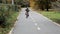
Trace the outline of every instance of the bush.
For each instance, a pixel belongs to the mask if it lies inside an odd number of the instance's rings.
[[[8,25],[10,24],[6,22],[7,18],[9,18],[11,15],[12,14],[16,11],[18,11],[18,7],[15,5],[6,5],[2,4],[4,5],[0,5],[0,26],[4,28]]]
[[[4,16],[0,16],[0,24],[3,28],[5,26],[3,26],[5,23],[5,17]]]

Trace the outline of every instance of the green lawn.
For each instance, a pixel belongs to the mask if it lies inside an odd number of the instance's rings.
[[[0,34],[8,34],[11,29],[14,25],[14,24],[16,21],[17,17],[19,13],[20,12],[16,12],[12,13],[7,19],[6,17],[6,24],[5,22],[6,27],[4,28],[0,27]]]
[[[56,11],[38,11],[39,13],[49,18],[55,22],[59,24],[60,24],[60,12]]]

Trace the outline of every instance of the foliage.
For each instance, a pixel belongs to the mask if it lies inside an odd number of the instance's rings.
[[[41,8],[39,9],[45,10],[43,9],[47,9],[48,10],[51,4],[51,1],[49,0],[39,0],[35,2],[39,5],[37,6]]]
[[[28,5],[29,7],[29,1],[25,0],[15,0],[15,4],[21,5],[21,7],[26,7]]]
[[[8,5],[2,5],[4,4],[0,5],[0,26],[4,28],[6,25],[7,24],[6,21],[7,18],[10,17],[11,13],[13,14],[15,12],[13,11],[18,11],[18,7],[15,5],[16,6]],[[12,10],[13,12],[11,12]]]
[[[0,34],[8,34],[11,29],[14,25],[14,23],[16,20],[17,16],[19,13],[18,14],[18,9],[17,5],[4,4],[1,4],[0,7]],[[16,9],[17,9],[17,10],[16,11]]]

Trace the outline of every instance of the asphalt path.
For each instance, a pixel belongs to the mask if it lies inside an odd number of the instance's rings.
[[[54,22],[49,19],[40,14],[39,14],[36,12],[30,9],[28,10],[30,10],[29,13],[29,17],[27,19],[25,13],[26,12],[25,9],[27,8],[22,8],[22,9],[18,18],[17,23],[14,23],[17,25],[15,25],[13,30],[11,34],[60,34],[60,26],[57,25],[53,23]]]

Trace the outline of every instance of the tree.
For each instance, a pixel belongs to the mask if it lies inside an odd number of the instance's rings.
[[[0,0],[0,3],[2,3],[2,0]]]
[[[15,0],[16,5],[17,4],[19,4],[24,1],[22,0]]]
[[[40,9],[44,10],[45,8],[48,12],[48,10],[51,4],[51,0],[39,0],[35,2],[37,3],[39,7],[38,8],[40,7]]]
[[[14,5],[14,0],[12,0],[12,5]]]
[[[51,0],[45,0],[45,6],[47,11],[49,11],[49,8],[51,4]]]
[[[38,4],[38,8],[42,9],[43,11],[45,8],[45,1],[43,0],[39,0],[35,2]]]

